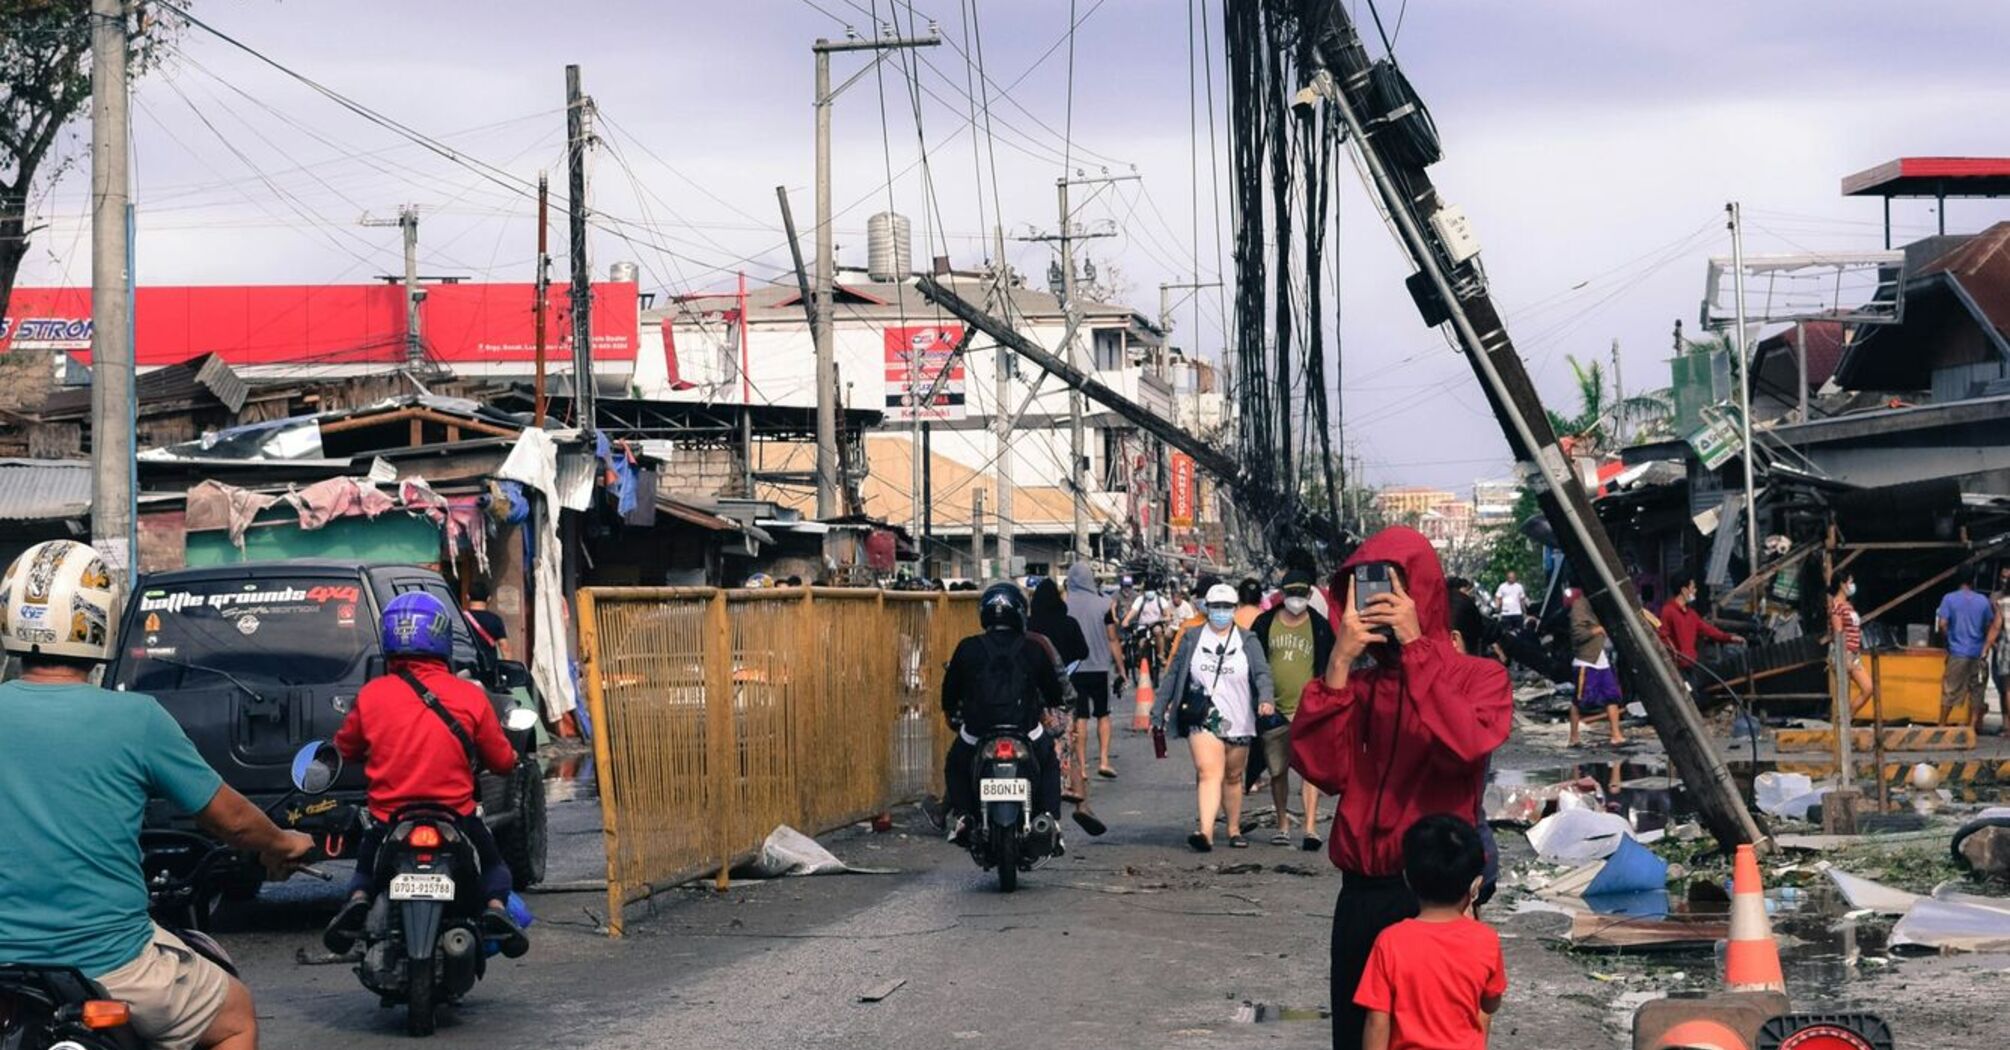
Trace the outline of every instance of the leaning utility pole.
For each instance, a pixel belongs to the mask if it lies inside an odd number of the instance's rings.
[[[1085,457],[1084,398],[1079,388],[1069,391],[1070,443],[1069,483],[1072,495],[1072,551],[1076,561],[1087,557],[1087,497]],[[1069,181],[1065,176],[1056,180],[1059,223],[1058,231],[1063,293],[1063,305],[1066,313],[1068,338],[1062,350],[1065,360],[1076,369],[1085,370],[1081,356],[1078,330],[1081,314],[1075,288],[1075,264],[1072,252],[1072,222],[1068,199]]]
[[[118,579],[125,582],[134,566],[134,364],[131,273],[131,212],[129,183],[128,12],[125,0],[92,0],[90,7],[92,62],[92,365],[91,390],[93,467],[91,519],[93,543]],[[116,618],[121,609],[107,610]]]
[[[1435,133],[1420,101],[1403,88],[1387,91],[1392,79],[1378,74],[1343,3],[1302,6],[1306,86],[1298,100],[1315,105],[1322,97],[1334,108],[1399,241],[1419,273],[1408,283],[1427,326],[1450,324],[1518,461],[1530,466],[1539,501],[1597,617],[1619,649],[1620,664],[1708,828],[1722,845],[1763,842],[1766,833],[1744,804],[1672,660],[1642,616],[1637,593],[1570,463],[1562,452],[1522,360],[1509,337],[1478,261],[1479,247],[1462,212],[1444,202],[1424,169],[1440,156]]]
[[[571,278],[573,397],[577,425],[590,434],[594,429],[597,417],[592,359],[591,315],[591,264],[588,252],[588,194],[587,151],[592,139],[590,120],[594,103],[582,93],[579,65],[567,65],[566,70],[568,150],[568,200]]]
[[[368,227],[396,227],[401,229],[404,267],[403,279],[406,301],[406,328],[405,335],[407,367],[415,370],[424,366],[425,358],[421,333],[421,306],[424,296],[419,284],[417,262],[418,228],[419,217],[416,204],[400,206],[398,217],[392,220],[361,219],[360,225]]]
[[[1615,337],[1612,341],[1610,351],[1613,376],[1613,435],[1615,449],[1624,447],[1627,441],[1625,422],[1625,394],[1622,379],[1620,341]]]
[[[839,469],[837,439],[838,396],[832,308],[835,271],[831,195],[831,106],[835,98],[883,60],[889,50],[939,46],[941,39],[932,32],[930,36],[917,38],[881,37],[875,39],[815,40],[812,48],[815,59],[815,179],[816,231],[813,330],[817,390],[816,513],[819,520],[837,516]],[[830,54],[854,51],[874,51],[873,61],[834,90],[830,86]]]

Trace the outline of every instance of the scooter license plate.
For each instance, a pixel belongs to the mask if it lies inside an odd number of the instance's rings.
[[[1019,778],[1017,779],[986,779],[979,782],[980,802],[1010,802],[1029,803],[1031,795],[1031,784],[1029,779]]]
[[[455,896],[455,886],[452,877],[436,874],[407,873],[395,875],[389,884],[389,900],[452,901]]]

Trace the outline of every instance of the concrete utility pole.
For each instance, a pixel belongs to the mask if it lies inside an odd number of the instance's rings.
[[[832,307],[835,270],[831,202],[831,106],[836,97],[879,64],[890,50],[939,46],[940,38],[932,33],[922,38],[887,37],[833,41],[820,38],[811,46],[815,57],[815,177],[816,231],[813,328],[817,392],[816,517],[823,520],[837,515],[839,469],[837,439],[838,397]],[[874,51],[873,61],[833,90],[830,83],[830,54],[854,51]]]
[[[1746,345],[1747,318],[1746,313],[1742,240],[1741,211],[1739,203],[1731,201],[1726,206],[1733,247],[1734,291],[1736,298],[1734,349],[1737,357],[1738,397],[1740,412],[1741,459],[1743,476],[1748,564],[1747,573],[1757,573],[1759,569],[1759,524],[1756,514],[1756,502],[1751,402],[1750,359]]]
[[[597,418],[592,359],[591,316],[591,267],[587,239],[589,182],[587,168],[587,151],[594,135],[591,129],[592,101],[582,93],[579,65],[566,65],[568,151],[568,205],[571,275],[573,389],[576,423],[589,434],[593,432]]]
[[[1155,529],[1157,541],[1169,546],[1171,541],[1169,519],[1169,475],[1165,450],[1162,444],[1156,451],[1154,500],[1157,510]],[[1161,332],[1168,340],[1174,327],[1173,310],[1170,293],[1177,290],[1193,292],[1222,286],[1221,281],[1201,282],[1197,277],[1189,282],[1159,284],[1160,306],[1158,321]],[[1201,433],[1199,416],[1201,399],[1201,364],[1197,348],[1189,351],[1187,357],[1192,377],[1192,418],[1184,425],[1193,434]],[[1155,374],[1163,379],[1165,355],[1170,349],[1169,345],[1162,348]],[[1196,303],[1196,325],[1198,329],[1198,307]]]
[[[538,183],[538,215],[536,277],[534,284],[535,366],[533,426],[543,428],[547,414],[547,324],[550,258],[548,250],[548,179],[545,172],[540,171]]]
[[[1614,420],[1613,425],[1614,441],[1615,447],[1624,447],[1627,441],[1625,413],[1625,396],[1622,378],[1620,344],[1619,339],[1613,338],[1610,349],[1613,378],[1613,389],[1614,401],[1613,408]]]
[[[972,536],[971,540],[973,564],[972,572],[974,577],[982,579],[986,575],[983,571],[985,544],[984,533],[985,511],[984,491],[980,488],[972,488]],[[1009,572],[1002,568],[996,575],[1002,577],[1009,576]]]
[[[1059,227],[1053,239],[1059,243],[1063,306],[1067,320],[1066,338],[1061,355],[1068,365],[1081,372],[1089,371],[1082,359],[1078,336],[1081,314],[1075,288],[1074,241],[1083,237],[1074,233],[1069,191],[1071,186],[1105,186],[1118,182],[1139,180],[1137,175],[1068,178],[1064,175],[1056,180]],[[1073,553],[1078,560],[1089,555],[1086,438],[1083,418],[1085,399],[1079,387],[1070,390],[1070,434],[1071,450],[1070,481],[1073,497]],[[1104,233],[1086,236],[1110,236],[1114,234]]]
[[[1644,620],[1634,585],[1566,458],[1478,267],[1479,246],[1462,215],[1447,207],[1418,156],[1395,149],[1396,135],[1367,135],[1368,123],[1400,118],[1369,89],[1371,59],[1343,3],[1329,0],[1303,7],[1304,30],[1324,64],[1310,75],[1308,90],[1331,103],[1399,242],[1425,282],[1417,301],[1428,326],[1449,324],[1486,394],[1517,459],[1532,469],[1538,500],[1596,614],[1619,649],[1621,672],[1633,687],[1705,823],[1721,844],[1758,843],[1767,836],[1746,807],[1670,656]]]
[[[134,377],[131,270],[131,211],[129,181],[128,42],[127,4],[122,0],[91,0],[90,15],[92,58],[92,379],[91,386],[93,477],[91,518],[93,543],[121,582],[130,579],[135,542]]]
[[[997,347],[994,374],[995,405],[994,409],[997,449],[994,463],[997,498],[997,555],[1003,570],[1000,575],[1009,575],[1014,552],[1013,454],[1010,449],[1012,433],[1012,414],[1008,409],[1014,358],[1011,349],[1001,344]],[[1010,325],[1010,271],[1006,261],[1003,226],[994,226],[994,259],[990,311]]]
[[[378,220],[365,217],[359,224],[366,227],[397,227],[401,230],[404,262],[403,280],[406,296],[406,360],[408,368],[419,369],[425,364],[420,315],[420,307],[425,295],[419,284],[417,256],[419,215],[416,204],[400,206],[398,217],[392,220]]]

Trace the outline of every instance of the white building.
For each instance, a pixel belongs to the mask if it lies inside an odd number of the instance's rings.
[[[847,270],[838,276],[834,300],[834,352],[843,407],[884,411],[887,419],[866,444],[868,458],[883,439],[913,440],[910,388],[937,393],[924,415],[930,422],[930,462],[946,459],[988,477],[1001,456],[1009,455],[1015,489],[1060,489],[1064,498],[1014,501],[1015,541],[1030,570],[1061,565],[1072,529],[1071,501],[1066,497],[1070,448],[1068,387],[979,332],[936,388],[937,375],[964,334],[964,324],[922,295],[911,278],[890,281]],[[635,383],[642,397],[813,407],[815,350],[799,290],[791,283],[680,297],[663,307],[644,311]],[[1112,556],[1158,537],[1165,500],[1158,445],[1119,415],[1091,401],[1084,404],[1090,525],[1093,553]],[[1078,342],[1084,371],[1122,396],[1172,422],[1220,420],[1220,399],[1204,371],[1199,395],[1176,391],[1171,368],[1158,327],[1127,306],[1083,301]],[[1061,355],[1066,316],[1058,298],[1015,281],[1009,289],[1009,319],[1018,332]],[[912,455],[880,456],[866,464],[886,506],[866,505],[866,513],[911,525]],[[970,485],[933,485],[933,532],[967,550],[972,514]],[[962,272],[937,277],[962,298],[995,312],[990,274]],[[794,504],[808,494],[800,487],[764,486],[760,496]],[[994,431],[1001,411],[1019,420],[1004,449]],[[996,387],[1001,360],[1007,377],[1003,402]]]

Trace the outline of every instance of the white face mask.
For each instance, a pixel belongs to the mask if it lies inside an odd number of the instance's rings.
[[[1283,601],[1283,605],[1286,611],[1294,616],[1304,614],[1309,607],[1309,598],[1301,596],[1288,596]]]
[[[1857,585],[1852,581],[1845,585],[1845,592],[1846,596],[1853,597],[1857,594]]]

